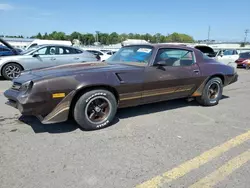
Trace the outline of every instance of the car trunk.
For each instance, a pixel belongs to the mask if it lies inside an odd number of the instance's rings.
[[[216,52],[213,50],[214,49],[210,47],[205,45],[198,45],[194,47],[199,50],[205,54],[210,57],[215,57],[216,56]]]

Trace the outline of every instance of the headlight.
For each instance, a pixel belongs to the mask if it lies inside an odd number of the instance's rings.
[[[32,89],[33,85],[33,81],[28,81],[30,82],[27,82],[21,85],[20,91],[25,92],[26,93]]]

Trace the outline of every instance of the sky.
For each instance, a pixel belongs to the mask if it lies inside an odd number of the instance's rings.
[[[210,24],[210,39],[233,41],[243,41],[245,35],[244,31],[250,28],[250,0],[179,0],[99,0],[42,0],[0,0],[0,35],[19,35],[30,36],[35,35],[39,32],[43,33],[55,31],[61,31],[69,34],[75,31],[83,33],[93,33],[96,31],[111,33],[111,32],[124,33],[138,33],[143,34],[148,33],[152,34],[159,33],[166,35],[175,32],[188,34],[192,36],[197,40],[203,40],[208,38],[208,28]],[[250,37],[249,32],[248,42]]]

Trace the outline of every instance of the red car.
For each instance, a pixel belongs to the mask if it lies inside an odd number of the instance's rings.
[[[245,62],[243,62],[249,59],[250,59],[250,52],[243,52],[245,53],[240,53],[239,57],[235,62],[237,63],[237,67],[244,67]]]

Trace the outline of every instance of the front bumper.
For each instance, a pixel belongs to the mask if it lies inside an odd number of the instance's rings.
[[[235,73],[233,77],[232,76],[232,80],[228,83],[231,84],[237,82],[238,80],[239,75],[236,73]]]
[[[70,92],[67,96],[60,101],[52,110],[48,110],[48,108],[47,108],[52,101],[46,100],[39,100],[35,101],[28,98],[30,97],[26,95],[22,95],[20,92],[10,89],[4,92],[5,97],[9,100],[5,103],[8,105],[19,110],[22,115],[27,115],[36,116],[43,124],[47,124],[63,122],[67,120],[69,115],[71,102],[75,93],[75,91]]]
[[[41,113],[43,113],[43,109],[46,102],[47,101],[34,101],[30,102],[28,99],[28,96],[24,95],[21,92],[11,89],[4,91],[4,95],[8,100],[6,103],[6,104],[19,110],[21,114],[26,115],[35,115]]]

